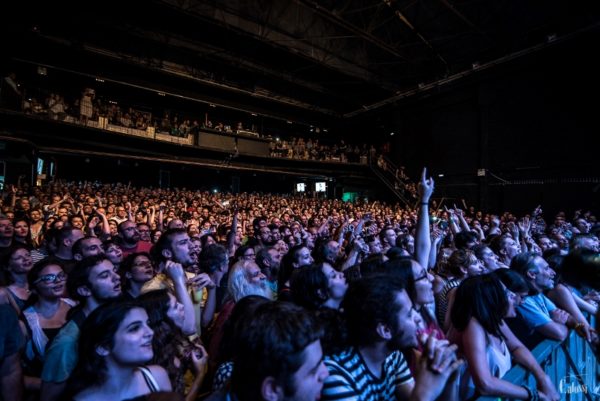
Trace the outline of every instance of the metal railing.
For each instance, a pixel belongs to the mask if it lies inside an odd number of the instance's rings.
[[[415,207],[415,200],[406,187],[405,183],[397,177],[395,172],[399,170],[397,166],[388,158],[380,155],[379,157],[371,155],[369,159],[369,164],[372,171],[398,198],[405,207],[410,208]],[[385,168],[379,165],[379,160],[383,160]]]
[[[600,401],[600,382],[598,378],[598,361],[589,343],[584,339],[580,337],[572,330],[568,338],[562,342],[545,340],[533,349],[532,354],[555,385],[563,401]],[[502,378],[514,384],[535,386],[535,379],[530,372],[517,364]],[[497,401],[504,398],[489,396],[483,396],[476,399],[476,401]],[[594,328],[595,317],[591,318],[591,324]]]

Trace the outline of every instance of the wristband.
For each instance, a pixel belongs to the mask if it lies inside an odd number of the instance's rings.
[[[427,202],[421,202],[420,205],[423,206],[429,206],[429,203]]]
[[[527,391],[528,395],[527,401],[539,401],[539,395],[537,390],[535,387],[521,386]]]

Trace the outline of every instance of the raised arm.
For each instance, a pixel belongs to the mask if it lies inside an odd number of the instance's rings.
[[[238,212],[237,208],[233,208],[233,216],[232,220],[231,229],[227,237],[227,248],[229,255],[229,256],[233,256],[235,252],[235,238],[237,234],[238,216]]]
[[[415,242],[415,258],[421,266],[427,268],[428,264],[431,245],[429,217],[429,204],[430,198],[434,190],[434,182],[433,178],[427,178],[427,171],[425,167],[422,173],[421,180],[418,187],[420,199],[420,205],[417,223]]]
[[[165,271],[168,277],[173,281],[175,296],[178,302],[182,304],[184,308],[184,326],[182,329],[185,335],[189,335],[196,334],[196,319],[193,304],[187,290],[185,273],[181,264],[168,260],[165,264]]]

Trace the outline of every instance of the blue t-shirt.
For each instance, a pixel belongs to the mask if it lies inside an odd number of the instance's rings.
[[[552,321],[550,314],[556,307],[553,302],[540,292],[539,294],[526,297],[524,301],[518,306],[518,310],[527,325],[531,330],[543,326]]]

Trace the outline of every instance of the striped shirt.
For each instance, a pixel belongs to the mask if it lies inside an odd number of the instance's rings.
[[[325,381],[322,393],[322,400],[365,401],[379,401],[396,400],[396,388],[413,380],[405,359],[401,352],[395,351],[387,357],[383,364],[382,374],[380,378],[375,377],[369,370],[364,360],[356,348],[352,347],[338,354],[325,358],[325,363],[331,375]]]

